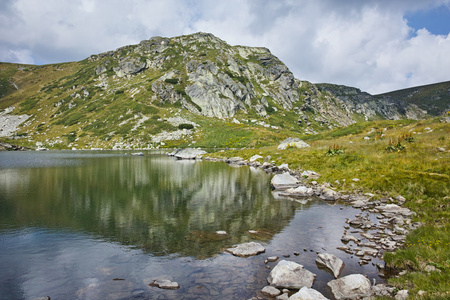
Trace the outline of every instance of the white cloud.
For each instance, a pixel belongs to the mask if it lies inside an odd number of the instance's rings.
[[[37,2],[33,0],[3,0],[0,4],[0,61],[36,63],[48,63],[83,59],[92,54],[110,50],[158,35],[170,37],[199,31],[210,32],[233,45],[237,44],[267,47],[285,63],[298,78],[315,82],[328,82],[354,86],[372,93],[377,93],[450,79],[446,72],[450,67],[449,36],[437,36],[420,29],[413,38],[404,16],[407,12],[450,4],[450,0],[372,1],[348,0],[341,1],[249,0],[212,1],[206,0],[133,0],[129,1],[113,0],[44,0]]]

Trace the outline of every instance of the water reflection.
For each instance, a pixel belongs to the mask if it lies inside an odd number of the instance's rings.
[[[35,158],[21,163],[12,164],[13,157],[6,153],[1,153],[0,188],[0,226],[62,228],[87,232],[103,238],[140,248],[155,255],[175,254],[205,258],[220,252],[222,247],[254,239],[247,230],[261,230],[272,235],[282,229],[295,214],[295,204],[289,201],[274,201],[269,189],[269,176],[262,171],[250,168],[231,168],[223,164],[207,162],[179,161],[159,154],[137,157],[114,153],[104,153],[100,156],[66,152],[34,154]],[[229,234],[226,239],[215,235],[215,230],[226,230]],[[48,166],[24,167],[37,161],[46,162]]]

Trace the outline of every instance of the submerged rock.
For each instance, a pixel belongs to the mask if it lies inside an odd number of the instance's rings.
[[[278,288],[299,289],[303,287],[307,287],[311,288],[314,281],[317,276],[311,272],[307,270],[301,265],[291,261],[281,260],[274,268],[267,279],[270,285]]]
[[[149,284],[151,286],[158,287],[162,289],[179,289],[180,287],[178,283],[172,280],[172,277],[170,276],[163,275],[153,279],[152,280]]]
[[[320,253],[316,259],[316,264],[317,264],[326,268],[331,271],[335,278],[339,277],[339,275],[344,265],[344,262],[339,258],[332,254],[324,253]]]
[[[252,256],[265,252],[265,249],[261,244],[253,242],[248,242],[250,243],[246,243],[235,246],[236,247],[226,249],[226,251],[236,256],[243,257]]]
[[[331,289],[333,294],[336,299],[359,299],[371,296],[371,284],[369,279],[364,276],[360,274],[353,274],[331,281],[327,284]]]

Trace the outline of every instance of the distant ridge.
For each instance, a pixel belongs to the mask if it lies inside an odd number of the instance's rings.
[[[443,82],[419,86],[375,95],[378,98],[383,98],[385,97],[399,100],[414,104],[422,109],[427,111],[428,114],[438,116],[447,113],[450,109],[450,81]]]

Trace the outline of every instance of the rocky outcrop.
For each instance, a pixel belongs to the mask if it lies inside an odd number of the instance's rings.
[[[139,61],[137,58],[127,57],[119,59],[119,66],[113,69],[118,77],[123,77],[127,75],[132,75],[136,74],[140,72],[146,68],[146,62]]]
[[[13,107],[9,107],[2,112],[0,112],[0,137],[5,137],[13,135],[16,131],[19,125],[26,121],[30,116],[25,114],[23,115],[14,115],[10,114],[14,109]]]
[[[30,149],[25,147],[14,145],[8,143],[2,142],[0,142],[0,151],[21,151],[30,150]]]
[[[363,115],[366,121],[372,119],[379,117],[386,119],[396,120],[405,118],[414,119],[422,119],[427,115],[426,111],[422,110],[418,106],[399,100],[388,97],[376,97],[360,90],[356,88],[339,85],[329,84],[319,84],[318,86],[320,90],[327,92],[341,101],[347,110],[357,114]]]

